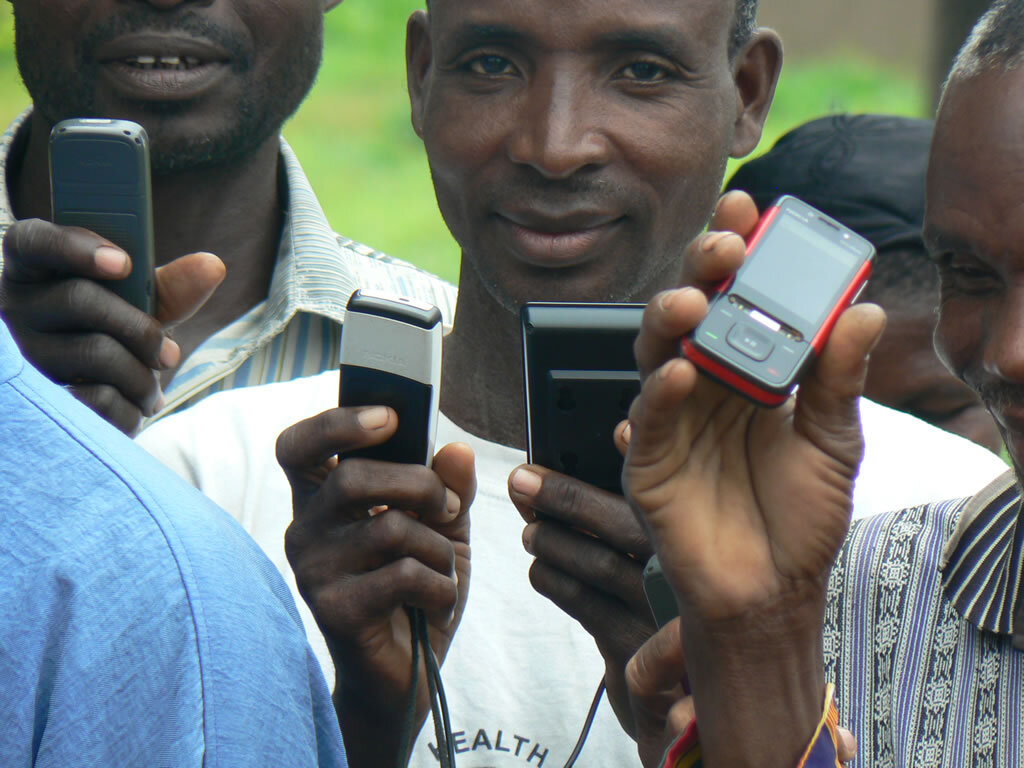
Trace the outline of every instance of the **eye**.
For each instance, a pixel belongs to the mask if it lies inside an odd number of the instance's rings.
[[[987,265],[974,256],[950,253],[941,256],[938,260],[938,265],[943,295],[951,291],[970,294],[984,293],[997,287],[999,283],[998,275]]]
[[[667,79],[670,75],[669,70],[665,67],[653,61],[645,60],[639,60],[629,64],[621,70],[621,76],[625,79],[643,83],[659,82]]]
[[[510,60],[504,57],[491,54],[479,56],[469,61],[466,65],[469,71],[479,75],[490,76],[498,76],[508,74],[512,74],[515,70],[514,66]]]

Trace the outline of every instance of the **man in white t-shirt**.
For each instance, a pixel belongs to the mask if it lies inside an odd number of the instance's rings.
[[[684,260],[681,244],[698,239],[715,205],[727,155],[743,156],[757,144],[782,60],[776,36],[754,28],[752,0],[618,2],[579,0],[569,3],[432,0],[430,14],[416,13],[409,22],[408,62],[414,126],[424,141],[442,213],[464,253],[454,329],[445,342],[439,451],[432,469],[329,458],[341,451],[386,440],[397,425],[393,412],[374,408],[327,411],[287,429],[277,446],[284,473],[274,463],[271,445],[280,430],[336,403],[338,374],[217,396],[145,433],[144,444],[237,516],[284,570],[287,559],[325,639],[307,622],[324,665],[337,664],[335,700],[352,766],[394,764],[402,748],[399,738],[411,676],[409,629],[403,605],[420,606],[430,619],[432,643],[444,669],[460,768],[522,765],[561,766],[569,756],[599,680],[605,676],[613,706],[629,729],[622,667],[653,628],[641,588],[641,571],[650,547],[624,500],[543,469],[523,467],[525,438],[518,308],[527,300],[642,301],[677,281],[685,263],[691,281],[714,279],[701,264],[743,258],[740,237],[708,233],[695,241]],[[864,405],[871,450],[880,451],[873,480],[860,483],[862,514],[910,503],[887,485],[898,475],[901,494],[919,478],[919,501],[966,492],[999,472],[998,458],[907,417]],[[611,765],[638,764],[635,746],[608,706],[601,706],[583,757]],[[436,765],[436,747],[428,727],[415,741],[411,765]],[[474,499],[472,539],[473,597],[469,600],[469,505]],[[546,517],[525,530],[513,504]],[[717,215],[728,217],[738,198],[724,198]],[[417,722],[426,716],[426,696],[418,701]],[[381,504],[393,509],[372,517],[367,510]]]

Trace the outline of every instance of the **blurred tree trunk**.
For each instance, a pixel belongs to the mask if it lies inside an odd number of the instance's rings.
[[[991,0],[936,0],[936,34],[933,58],[933,82],[935,98],[937,102],[941,87],[952,65],[954,59],[975,23],[991,4]]]

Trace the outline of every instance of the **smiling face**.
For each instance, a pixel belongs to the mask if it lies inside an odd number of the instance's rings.
[[[978,392],[995,418],[1019,476],[1024,468],[1024,192],[1024,69],[1003,73],[992,71],[951,83],[938,116],[929,169],[925,236],[929,250],[938,263],[941,283],[940,314],[935,336],[936,349],[948,368]]]
[[[139,121],[150,135],[155,173],[223,164],[242,159],[277,132],[308,91],[320,63],[324,0],[215,0],[199,3],[176,0],[14,0],[17,65],[37,110],[50,124],[69,117],[112,117]]]
[[[469,271],[501,306],[514,311],[525,300],[640,300],[677,277],[682,249],[704,226],[716,201],[728,155],[746,153],[755,145],[773,90],[779,62],[775,39],[730,61],[728,46],[735,11],[734,0],[549,0],[433,0],[429,18],[419,13],[410,20],[407,51],[414,126],[424,142],[442,215],[463,251],[463,282]]]

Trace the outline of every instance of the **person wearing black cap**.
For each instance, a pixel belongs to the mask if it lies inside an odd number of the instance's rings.
[[[910,413],[941,428],[963,436],[997,452],[1003,447],[996,425],[975,393],[947,370],[936,354],[932,341],[938,301],[938,272],[926,253],[922,232],[925,207],[925,177],[933,127],[932,121],[884,115],[843,115],[815,119],[783,135],[769,152],[743,165],[725,187],[748,192],[762,211],[778,196],[789,193],[802,199],[868,238],[877,248],[876,266],[861,300],[879,304],[886,310],[888,321],[884,335],[872,355],[864,396],[881,404]]]

